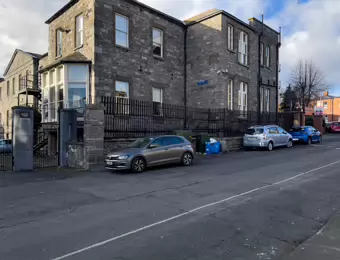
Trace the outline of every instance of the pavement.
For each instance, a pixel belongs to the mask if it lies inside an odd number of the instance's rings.
[[[322,144],[297,145],[292,148],[277,149],[272,152],[261,151],[239,152],[198,159],[192,167],[175,166],[152,169],[142,174],[111,173],[99,170],[95,172],[36,172],[16,174],[0,173],[0,259],[9,260],[79,260],[183,260],[230,259],[234,260],[275,259],[283,260],[302,259],[340,259],[335,255],[340,234],[337,230],[339,226],[338,214],[340,210],[340,135],[326,135]],[[324,250],[331,253],[319,256],[315,253],[303,255],[309,248],[317,251]]]

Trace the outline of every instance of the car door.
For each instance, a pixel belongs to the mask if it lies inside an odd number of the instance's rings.
[[[279,133],[277,127],[270,127],[268,132],[270,137],[270,139],[272,139],[274,143],[274,146],[280,146]]]
[[[318,141],[319,137],[318,131],[313,127],[308,127],[308,131],[311,137],[313,142]]]
[[[283,128],[279,127],[278,128],[279,135],[280,145],[284,146],[282,145],[286,145],[288,144],[289,136],[288,134]]]
[[[166,153],[168,152],[167,146],[166,143],[166,137],[159,137],[154,140],[146,149],[144,155],[146,159],[149,166],[162,164],[166,163],[167,159]]]
[[[167,148],[168,150],[167,155],[169,158],[169,162],[180,162],[182,158],[183,152],[183,146],[185,145],[185,141],[182,138],[175,136],[171,137],[167,137],[166,139],[167,143]]]

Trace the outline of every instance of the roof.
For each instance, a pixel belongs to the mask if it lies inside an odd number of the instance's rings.
[[[277,31],[272,28],[264,23],[263,24],[263,25],[274,32],[278,34],[279,34],[281,33]],[[248,20],[255,20],[260,23],[261,23],[263,22],[254,17],[253,17]]]
[[[14,60],[14,59],[18,52],[20,52],[33,58],[34,59],[40,59],[41,55],[39,54],[28,52],[24,51],[20,49],[16,49],[13,54],[10,61],[7,66],[3,75],[6,76],[7,73],[11,65]]]
[[[39,70],[40,73],[44,72],[52,68],[62,64],[79,63],[91,63],[91,61],[84,56],[84,55],[79,52],[76,52],[69,55],[59,59],[53,63]]]
[[[78,2],[80,1],[78,0],[70,0],[68,3],[59,10],[53,15],[44,23],[49,24],[53,21],[59,17],[70,8]]]
[[[130,2],[144,8],[148,9],[149,11],[161,16],[168,20],[173,22],[179,25],[184,26],[184,23],[180,20],[167,14],[160,11],[151,7],[136,0],[129,0],[129,2]],[[59,10],[53,15],[44,23],[49,24],[59,17],[64,13],[78,2],[80,1],[78,0],[70,0],[66,5]]]
[[[212,9],[205,12],[203,13],[193,17],[186,20],[185,21],[187,26],[190,26],[205,20],[221,14],[227,16],[227,17],[232,19],[241,24],[249,29],[253,31],[255,31],[255,28],[236,17],[227,12],[223,10],[216,9]]]

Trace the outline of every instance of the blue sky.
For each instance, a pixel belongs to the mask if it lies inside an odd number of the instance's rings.
[[[277,31],[281,25],[283,34],[282,45],[280,52],[280,61],[282,71],[280,75],[283,87],[288,84],[291,72],[299,60],[304,59],[312,60],[317,67],[322,71],[333,94],[340,95],[340,75],[338,71],[340,56],[340,0],[139,0],[142,2],[180,19],[184,19],[213,8],[223,9],[246,22],[251,17],[261,18],[261,14],[264,14],[265,22]],[[20,48],[32,52],[43,53],[47,52],[48,28],[44,23],[47,18],[68,2],[68,0],[36,0],[32,1],[26,0],[0,0],[0,73],[1,75],[15,49]]]

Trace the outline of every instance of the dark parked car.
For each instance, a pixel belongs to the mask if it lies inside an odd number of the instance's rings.
[[[140,138],[126,147],[124,148],[108,154],[105,160],[105,168],[111,170],[131,170],[134,172],[142,172],[148,167],[173,163],[181,163],[185,166],[189,166],[193,163],[194,153],[191,143],[183,137],[179,136],[160,136],[156,137],[150,137]]]

